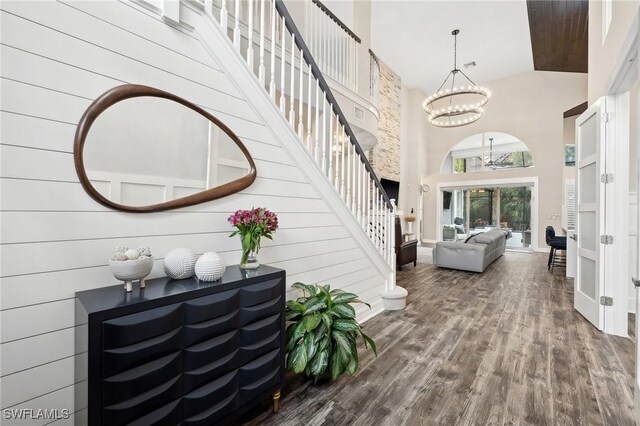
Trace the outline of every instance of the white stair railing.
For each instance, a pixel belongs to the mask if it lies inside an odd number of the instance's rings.
[[[323,73],[344,86],[357,93],[358,87],[358,56],[361,43],[361,39],[355,34],[334,14],[322,3],[318,0],[312,0],[308,5],[307,33],[306,38],[309,42],[308,47]]]
[[[285,6],[281,0],[217,0],[205,3],[232,41],[235,47],[259,80],[273,101],[325,176],[335,189],[393,272],[395,261],[394,238],[394,218],[393,207],[368,161],[316,62]],[[334,47],[326,45],[323,50],[325,57],[332,55]]]
[[[370,96],[371,102],[377,109],[379,106],[379,83],[381,70],[380,67],[380,63],[378,57],[369,48],[370,62]]]

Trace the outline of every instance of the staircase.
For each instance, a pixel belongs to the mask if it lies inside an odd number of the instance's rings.
[[[380,256],[387,265],[390,277],[386,288],[391,291],[395,286],[393,206],[379,182],[320,69],[282,0],[217,0],[205,2],[205,11],[218,22],[222,31],[226,33],[236,52],[242,57],[272,103],[296,135],[300,144],[331,185]],[[341,37],[335,37],[336,43],[315,44],[324,52],[325,66],[331,69],[335,77],[351,87],[358,87],[354,79],[353,64],[345,54],[354,43],[350,41],[340,42]],[[343,58],[331,63],[330,57]],[[333,53],[331,46],[339,50]]]

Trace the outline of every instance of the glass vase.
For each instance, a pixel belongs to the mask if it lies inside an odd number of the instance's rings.
[[[249,243],[245,243],[245,238],[240,234],[242,249],[242,254],[239,266],[241,270],[242,269],[255,269],[259,268],[260,264],[258,258],[258,252],[254,244]]]

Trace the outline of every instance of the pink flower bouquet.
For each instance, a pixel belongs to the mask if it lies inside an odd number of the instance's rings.
[[[239,267],[249,269],[258,267],[257,254],[260,248],[260,241],[262,237],[272,240],[272,234],[278,229],[278,219],[276,214],[264,208],[256,208],[249,210],[238,210],[228,218],[229,223],[237,229],[230,234],[230,238],[239,235],[241,239],[242,249],[242,255]]]

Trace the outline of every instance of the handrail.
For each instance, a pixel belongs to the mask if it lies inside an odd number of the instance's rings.
[[[303,39],[301,34],[284,4],[283,0],[273,0],[277,11],[284,20],[285,25],[289,32],[294,35],[295,43],[302,53],[305,61],[311,68],[312,73],[318,82],[320,87],[324,92],[335,113],[338,117],[348,137],[350,142],[359,156],[361,161],[364,165],[367,172],[380,192],[387,207],[393,210],[393,206],[360,146],[344,114],[340,108],[331,90],[306,44]]]
[[[380,61],[376,54],[370,49],[368,49],[370,55],[374,60],[378,66],[379,68],[380,64]]]
[[[335,22],[339,26],[352,38],[358,43],[361,43],[361,39],[351,30],[326,6],[322,2],[318,0],[312,0],[313,5],[314,4]]]

